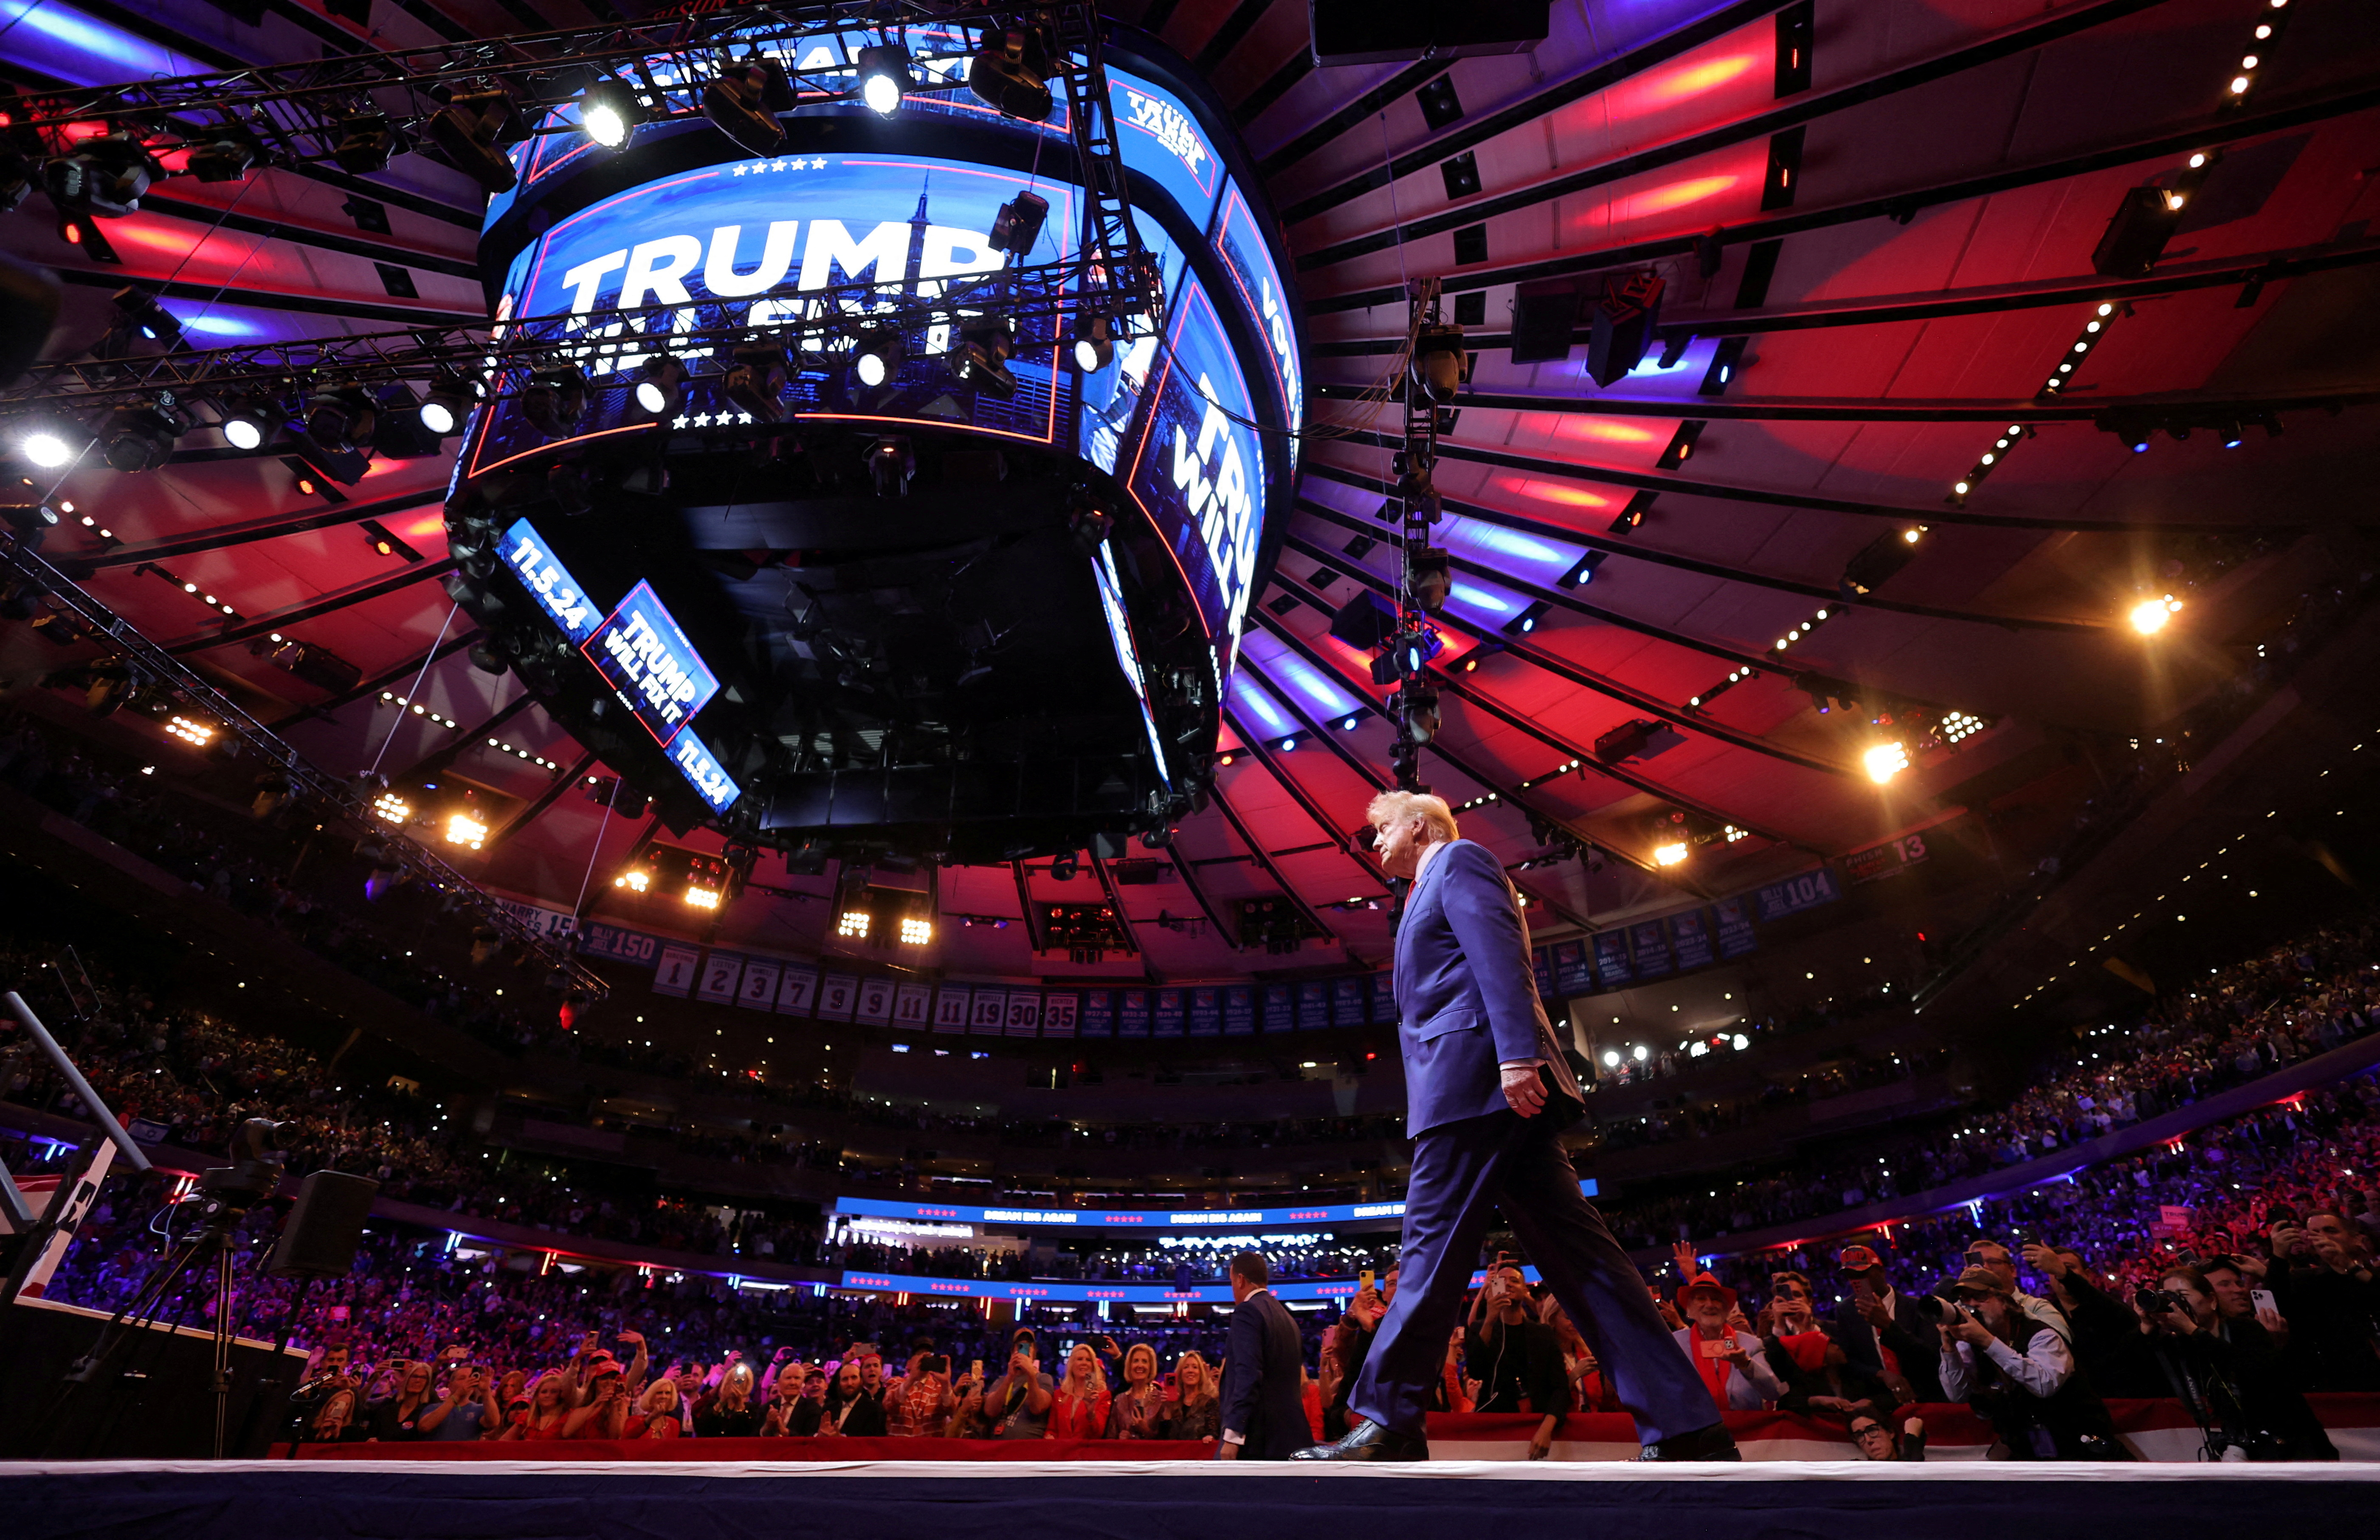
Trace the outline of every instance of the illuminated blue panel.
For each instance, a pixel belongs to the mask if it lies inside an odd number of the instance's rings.
[[[1452,583],[1451,596],[1453,603],[1471,609],[1484,611],[1499,615],[1513,614],[1524,607],[1522,600],[1499,589],[1491,589],[1473,581],[1460,580]]]
[[[1278,738],[1302,731],[1301,725],[1287,710],[1283,709],[1261,685],[1245,673],[1236,673],[1229,680],[1228,697],[1234,710],[1241,714],[1243,721],[1259,727],[1263,737]]]
[[[1208,625],[1218,679],[1229,678],[1256,570],[1265,483],[1263,448],[1250,426],[1254,410],[1247,385],[1203,286],[1185,277],[1169,324],[1168,345],[1159,369],[1148,426],[1124,484],[1164,538]]]
[[[1303,697],[1317,715],[1337,719],[1356,712],[1367,705],[1270,635],[1260,631],[1250,634],[1244,646],[1245,655],[1262,668],[1268,678]]]
[[[833,1210],[838,1215],[962,1223],[1087,1229],[1147,1229],[1212,1233],[1240,1229],[1400,1220],[1406,1210],[1403,1201],[1223,1210],[1176,1210],[1109,1211],[1070,1208],[1042,1209],[987,1207],[934,1203],[914,1203],[843,1194],[835,1200]],[[1598,1195],[1598,1182],[1591,1178],[1580,1182],[1584,1196]]]
[[[517,576],[539,604],[574,643],[583,644],[597,629],[600,612],[531,525],[524,518],[511,525],[502,539],[500,555],[505,565]]]
[[[1170,786],[1172,781],[1151,708],[1144,673],[1139,663],[1111,542],[1102,542],[1092,565],[1104,615],[1120,667],[1135,696],[1160,778]]]
[[[1191,113],[1170,91],[1111,64],[1107,67],[1119,152],[1127,167],[1153,178],[1169,193],[1196,229],[1205,230],[1214,212],[1224,178],[1220,160]]]
[[[740,797],[741,788],[731,779],[698,734],[689,728],[679,732],[669,748],[670,760],[714,813],[724,813]]]
[[[53,0],[0,0],[0,34],[6,35],[9,62],[76,84],[95,84],[133,79],[179,76],[202,72],[208,66]]]
[[[1301,442],[1296,435],[1303,428],[1305,397],[1300,356],[1287,305],[1287,293],[1262,230],[1236,185],[1226,180],[1223,210],[1214,244],[1246,310],[1255,318],[1268,347],[1270,363],[1286,408],[1289,432],[1282,441],[1293,471]]]
[[[845,1270],[835,1287],[846,1291],[892,1291],[935,1296],[1033,1302],[1112,1302],[1133,1304],[1232,1304],[1234,1296],[1228,1284],[1194,1285],[1181,1291],[1167,1286],[1050,1281],[1007,1281]],[[1349,1278],[1305,1282],[1277,1281],[1268,1284],[1268,1291],[1279,1300],[1350,1300],[1360,1289],[1359,1279]],[[1476,1288],[1485,1282],[1485,1270],[1475,1271],[1465,1288]],[[1538,1280],[1537,1269],[1525,1266],[1522,1270],[1532,1283]]]
[[[1585,548],[1563,546],[1487,522],[1460,515],[1447,515],[1439,527],[1439,541],[1451,552],[1501,570],[1519,579],[1533,579],[1549,585],[1575,565]]]
[[[658,742],[667,746],[720,688],[716,678],[647,582],[640,582],[583,645],[582,651]]]

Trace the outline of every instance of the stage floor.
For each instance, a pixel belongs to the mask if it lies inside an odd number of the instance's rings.
[[[2380,1490],[2380,1464],[1899,1464],[1820,1461],[1663,1467],[1620,1463],[1452,1461],[1380,1467],[1194,1461],[809,1461],[806,1462],[478,1461],[463,1465],[346,1459],[334,1461],[0,1463],[0,1531],[16,1540],[103,1536],[135,1540],[295,1540],[299,1537],[647,1540],[658,1535],[759,1540],[794,1534],[885,1540],[944,1540],[958,1532],[1034,1540],[1308,1540],[1360,1534],[1364,1540],[1468,1540],[1511,1524],[1518,1534],[1590,1524],[1595,1540],[1844,1539],[2006,1540],[2009,1534],[2095,1540],[2161,1527],[2340,1525],[2365,1534]]]

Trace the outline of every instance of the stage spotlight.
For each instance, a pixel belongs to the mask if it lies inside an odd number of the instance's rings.
[[[442,439],[455,433],[480,393],[479,384],[457,374],[443,374],[432,382],[418,410],[418,416],[422,427]]]
[[[141,336],[170,347],[183,340],[183,329],[180,321],[164,308],[153,294],[132,285],[127,285],[115,293],[110,299],[121,317],[119,326],[138,333]]]
[[[37,545],[42,536],[59,522],[59,515],[55,508],[45,503],[0,504],[0,520],[15,532],[20,543],[29,546]]]
[[[278,403],[267,397],[251,396],[236,400],[224,414],[220,428],[225,442],[234,448],[244,451],[256,451],[277,439],[286,422],[286,412]]]
[[[776,344],[755,344],[736,347],[733,354],[734,364],[725,377],[724,391],[731,402],[759,421],[774,422],[783,418],[783,395],[788,383],[784,347]]]
[[[1086,374],[1097,373],[1112,364],[1115,350],[1112,323],[1107,316],[1092,315],[1079,320],[1072,345],[1072,357],[1076,371]]]
[[[838,938],[857,940],[866,938],[870,928],[871,917],[867,910],[860,908],[850,908],[843,911],[837,917],[836,934]]]
[[[853,362],[854,374],[863,387],[873,389],[889,382],[906,353],[902,333],[887,328],[862,332],[856,341]]]
[[[1407,684],[1399,693],[1393,703],[1403,725],[1405,740],[1415,744],[1426,744],[1434,740],[1441,729],[1441,714],[1439,692],[1435,688]]]
[[[2169,595],[2145,600],[2134,605],[2128,613],[2129,622],[2136,632],[2144,636],[2155,635],[2165,629],[2171,618],[2182,606],[2181,601]]]
[[[1415,603],[1429,614],[1441,612],[1451,590],[1451,559],[1445,551],[1427,546],[1416,546],[1407,549],[1405,564],[1405,586]]]
[[[749,154],[761,157],[776,154],[783,149],[787,140],[783,126],[766,103],[770,82],[768,71],[759,59],[751,59],[725,65],[719,76],[704,87],[701,98],[701,113],[719,131]]]
[[[647,356],[639,370],[639,379],[634,390],[636,406],[649,416],[666,421],[677,416],[684,404],[683,382],[687,372],[685,366],[678,358],[663,354]]]
[[[1422,329],[1415,339],[1408,373],[1413,387],[1433,405],[1451,403],[1469,372],[1463,346],[1463,330],[1458,325],[1439,325]]]
[[[578,99],[580,127],[589,139],[602,148],[616,150],[626,144],[635,127],[650,118],[644,103],[625,81],[609,78],[587,87]]]
[[[909,51],[900,44],[889,43],[862,47],[857,56],[858,95],[866,106],[881,115],[890,115],[898,110],[906,92],[916,88]]]
[[[303,435],[316,446],[334,454],[361,451],[372,445],[381,416],[379,407],[368,392],[357,385],[314,396],[308,405]]]
[[[922,946],[931,943],[933,925],[929,920],[915,916],[905,916],[900,921],[899,940],[903,945]]]
[[[1664,867],[1673,867],[1684,863],[1690,853],[1689,845],[1682,842],[1672,842],[1657,846],[1652,855],[1656,865]]]
[[[1012,399],[1018,386],[1007,366],[1014,342],[1003,321],[984,321],[963,328],[961,342],[949,354],[951,368],[959,380],[997,399]]]
[[[585,377],[577,369],[568,367],[534,373],[518,396],[519,411],[539,432],[549,439],[565,438],[575,432],[588,407],[588,384]]]
[[[385,115],[367,112],[338,119],[335,129],[339,136],[332,149],[332,158],[341,170],[356,175],[367,175],[385,170],[399,146],[398,138]]]
[[[165,173],[138,139],[128,134],[113,134],[80,141],[70,153],[52,159],[43,167],[43,188],[50,200],[62,216],[123,217],[138,211],[140,198]]]
[[[1874,745],[1863,755],[1863,765],[1871,781],[1878,784],[1885,784],[1909,768],[1910,760],[1906,746],[1895,740]]]
[[[77,457],[79,452],[61,432],[44,429],[27,433],[18,442],[19,450],[33,467],[43,469],[56,469],[66,467]]]
[[[1049,207],[1048,200],[1030,191],[1021,191],[997,211],[988,236],[988,244],[991,249],[1012,254],[1021,259],[1028,255],[1038,241],[1047,220]]]
[[[119,408],[111,413],[102,435],[103,455],[110,466],[122,473],[137,474],[162,467],[171,458],[178,437],[189,425],[177,402],[169,393],[161,393],[150,405]]]
[[[867,463],[877,496],[890,498],[905,494],[916,470],[914,449],[909,440],[900,436],[888,436],[873,441],[867,452]]]
[[[228,127],[214,139],[193,146],[185,159],[185,170],[204,184],[243,180],[253,167],[264,158],[264,152],[257,140],[244,130]]]
[[[514,107],[510,94],[501,90],[458,93],[428,122],[429,138],[452,164],[492,194],[509,191],[517,184],[517,172],[509,154],[495,142],[511,120]]]
[[[1031,122],[1047,121],[1054,109],[1054,99],[1048,86],[1037,40],[1022,30],[1012,30],[992,35],[969,63],[966,84],[979,98],[1006,115]]]
[[[450,816],[447,822],[445,836],[448,843],[476,850],[480,849],[489,833],[489,827],[468,813],[457,812]]]

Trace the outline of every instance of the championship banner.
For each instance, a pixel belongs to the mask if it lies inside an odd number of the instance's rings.
[[[1222,1035],[1230,1037],[1253,1036],[1256,1030],[1256,996],[1252,986],[1228,986],[1222,990],[1221,1025]]]
[[[1221,990],[1216,985],[1191,988],[1187,992],[1188,1035],[1192,1037],[1219,1037],[1221,1033],[1222,1021]]]
[[[1625,931],[1598,932],[1593,939],[1595,968],[1601,988],[1607,990],[1627,986],[1633,978],[1629,960],[1628,939]]]
[[[1588,942],[1584,939],[1573,939],[1552,943],[1549,949],[1554,975],[1554,997],[1563,999],[1593,993],[1596,986]]]
[[[1151,1021],[1151,1005],[1149,992],[1145,989],[1126,989],[1119,991],[1117,1012],[1117,1036],[1121,1038],[1146,1038],[1150,1036]]]
[[[1153,1036],[1161,1038],[1178,1038],[1185,1036],[1186,1013],[1184,991],[1178,988],[1166,988],[1155,992],[1153,1013]]]
[[[1294,991],[1288,985],[1267,985],[1263,990],[1263,1030],[1268,1034],[1293,1031],[1296,1024]]]
[[[1296,1016],[1298,1029],[1302,1031],[1325,1029],[1330,1025],[1329,985],[1323,981],[1314,980],[1300,983],[1295,987],[1297,999]]]
[[[1081,995],[1079,1031],[1085,1038],[1111,1038],[1114,1037],[1116,1025],[1114,990],[1100,988],[1085,990]]]

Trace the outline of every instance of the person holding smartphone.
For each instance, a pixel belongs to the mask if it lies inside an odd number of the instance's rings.
[[[1037,1439],[1046,1437],[1050,1408],[1054,1401],[1054,1388],[1049,1376],[1039,1370],[1037,1335],[1028,1327],[1013,1333],[1004,1372],[983,1389],[983,1410],[995,1439]]]
[[[485,1366],[458,1362],[449,1372],[442,1401],[422,1415],[418,1425],[421,1436],[433,1441],[468,1441],[492,1437],[499,1430],[503,1416],[495,1402],[491,1374]]]
[[[1768,1364],[1758,1338],[1730,1324],[1738,1305],[1738,1294],[1707,1271],[1691,1279],[1679,1292],[1677,1305],[1688,1323],[1673,1335],[1717,1408],[1721,1410],[1754,1411],[1788,1394],[1786,1386]]]

